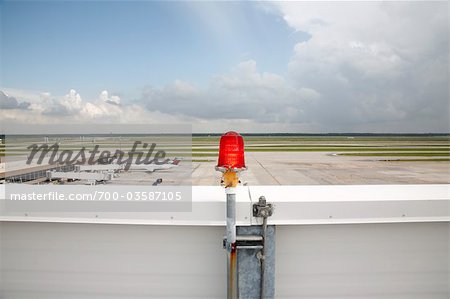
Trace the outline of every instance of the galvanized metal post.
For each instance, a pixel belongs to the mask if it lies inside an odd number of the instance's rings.
[[[237,299],[238,297],[237,257],[236,242],[236,193],[234,187],[226,188],[226,207],[227,229],[226,249],[227,251],[227,299]]]
[[[276,228],[272,225],[268,225],[264,234],[262,225],[253,225],[251,226],[237,226],[237,243],[238,275],[239,297],[247,299],[248,298],[257,299],[261,298],[266,299],[275,299],[275,242]],[[242,246],[239,240],[248,240],[255,239],[256,236],[261,237],[265,235],[264,246],[264,259],[262,259],[261,246]],[[259,241],[251,244],[262,244],[262,239],[259,239]],[[262,263],[264,260],[264,266]]]

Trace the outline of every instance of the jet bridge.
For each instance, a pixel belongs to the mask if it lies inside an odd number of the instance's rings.
[[[63,172],[51,171],[47,171],[46,174],[48,180],[59,179],[68,179],[77,180],[98,181],[107,181],[112,179],[112,175],[111,173],[101,172]]]
[[[75,171],[80,172],[86,171],[95,172],[100,172],[104,171],[109,172],[122,170],[123,169],[123,165],[115,164],[94,164],[92,165],[75,165]]]

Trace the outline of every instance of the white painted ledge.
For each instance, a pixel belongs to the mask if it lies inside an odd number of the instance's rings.
[[[334,224],[369,223],[428,222],[450,222],[450,185],[359,185],[305,186],[263,186],[237,187],[237,225],[261,224],[261,220],[252,217],[252,204],[258,201],[259,196],[264,195],[268,201],[274,204],[274,213],[267,223],[275,225]],[[214,226],[225,226],[225,193],[222,187],[210,186],[193,186],[192,191],[193,200],[191,212],[112,213],[37,213],[0,215],[0,221],[45,222],[113,224],[148,225]],[[0,189],[0,197],[4,198],[4,184]]]

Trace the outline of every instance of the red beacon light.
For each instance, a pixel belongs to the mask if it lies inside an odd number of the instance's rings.
[[[219,148],[219,154],[218,163],[216,167],[216,170],[224,172],[228,171],[237,172],[241,171],[246,170],[245,162],[244,157],[244,145],[243,138],[238,132],[230,131],[221,136]]]

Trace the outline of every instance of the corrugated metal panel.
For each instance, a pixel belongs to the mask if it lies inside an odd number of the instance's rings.
[[[2,222],[0,226],[1,232],[1,278],[2,284],[0,298],[9,299],[15,298],[22,299],[118,298],[224,298],[226,291],[226,259],[222,245],[223,227],[151,226],[45,223]]]
[[[449,285],[450,229],[449,223],[399,223],[397,224],[370,224],[281,226],[277,227],[276,252],[276,298],[328,298],[415,299],[450,299]]]
[[[224,298],[226,282],[225,253],[220,244],[225,228],[217,227],[108,225],[90,224],[4,222],[0,224],[1,234],[1,261],[2,291],[1,298],[9,299],[115,298]],[[393,224],[301,225],[277,226],[275,288],[276,298],[331,298],[414,299],[418,298],[449,299],[449,223],[401,223]]]

